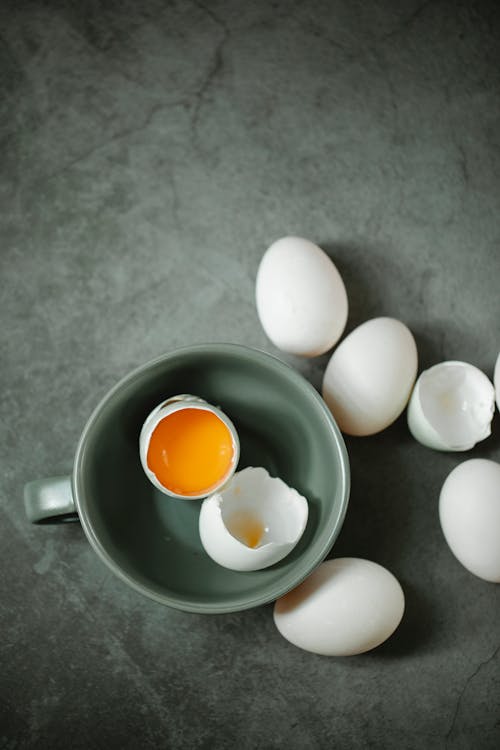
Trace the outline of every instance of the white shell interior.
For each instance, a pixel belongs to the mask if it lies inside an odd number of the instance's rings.
[[[248,522],[261,524],[262,536],[257,546],[261,547],[270,542],[281,544],[288,544],[295,541],[305,526],[304,519],[307,508],[302,502],[303,498],[294,490],[290,488],[279,478],[271,478],[265,469],[252,467],[243,470],[235,475],[230,485],[222,491],[221,516],[228,531],[243,544],[247,544],[245,529]]]
[[[206,499],[202,505],[199,522],[200,538],[207,554],[219,564],[235,570],[258,570],[269,566],[284,558],[296,545],[301,537],[307,524],[308,512],[308,501],[294,489],[289,487],[280,478],[272,478],[263,467],[249,467],[235,474],[223,488]]]
[[[461,362],[443,362],[422,373],[419,384],[419,398],[423,415],[448,448],[457,450],[469,448],[490,435],[490,426],[494,409],[494,389],[485,374],[472,365]]]

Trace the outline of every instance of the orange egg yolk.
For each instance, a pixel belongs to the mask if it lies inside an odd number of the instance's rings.
[[[174,412],[160,421],[153,431],[150,440],[147,453],[147,465],[164,487],[174,493],[187,496],[208,493],[223,480],[230,471],[234,458],[234,445],[230,430],[218,416],[212,412],[204,409],[186,408]]]

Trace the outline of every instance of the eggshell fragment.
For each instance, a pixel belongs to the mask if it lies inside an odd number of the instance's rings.
[[[402,322],[392,318],[381,317],[367,321],[352,331],[339,345],[333,353],[324,373],[322,389],[323,397],[342,431],[348,435],[365,436],[377,433],[389,426],[404,411],[417,373],[417,349],[412,333]]]
[[[218,492],[205,499],[202,504],[199,519],[199,531],[202,544],[208,555],[221,566],[234,570],[243,571],[259,570],[273,565],[290,553],[300,539],[306,526],[308,515],[308,504],[305,498],[278,478],[272,478],[263,467],[249,467],[236,473],[228,483]]]
[[[283,237],[272,244],[263,255],[258,270],[256,280],[256,304],[260,321],[269,339],[281,350],[301,356],[317,356],[327,351],[338,341],[345,327],[348,313],[348,303],[345,287],[337,268],[327,254],[317,245],[306,239],[298,237]]]
[[[438,364],[421,373],[411,396],[407,414],[408,426],[413,436],[423,445],[437,450],[454,451],[463,451],[471,449],[477,442],[483,440],[491,434],[490,424],[493,416],[495,392],[491,383],[484,373],[474,366],[467,363],[456,361],[446,361]]]
[[[472,459],[463,462],[453,469],[446,479],[442,487],[439,500],[439,517],[444,536],[452,552],[462,565],[475,575],[487,581],[500,583],[500,463],[487,459]]]
[[[338,558],[325,561],[300,585],[276,601],[274,608],[274,622],[281,635],[299,648],[315,653],[330,656],[345,656],[359,654],[372,649],[379,645],[391,635],[400,623],[404,610],[404,594],[398,581],[387,569],[371,561],[355,558]]]

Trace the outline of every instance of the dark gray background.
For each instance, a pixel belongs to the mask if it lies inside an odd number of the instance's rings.
[[[408,605],[397,634],[380,648],[363,656],[333,659],[302,652],[281,638],[272,624],[272,605],[228,616],[197,616],[163,608],[128,589],[95,556],[78,525],[31,528],[23,516],[22,489],[28,479],[69,472],[77,439],[90,412],[109,387],[132,368],[181,344],[230,340],[276,352],[259,325],[254,302],[255,273],[266,246],[284,234],[299,234],[318,242],[332,256],[345,280],[350,303],[348,330],[369,317],[388,314],[403,320],[415,333],[422,368],[444,359],[461,359],[479,366],[491,377],[500,345],[499,113],[498,14],[496,2],[348,2],[85,2],[4,0],[0,6],[1,270],[1,587],[0,748],[275,748],[492,749],[500,746],[499,673],[500,587],[474,578],[451,556],[438,525],[437,502],[441,484],[454,465],[475,455],[500,460],[500,417],[495,417],[492,436],[468,454],[437,454],[412,441],[403,418],[378,437],[348,440],[353,482],[350,510],[333,554],[366,557],[387,566],[402,582]],[[328,356],[306,361],[281,354],[318,387]]]

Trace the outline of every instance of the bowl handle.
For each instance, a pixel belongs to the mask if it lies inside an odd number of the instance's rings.
[[[79,521],[79,517],[73,499],[70,476],[57,476],[44,479],[31,481],[24,488],[24,502],[26,515],[29,521],[36,524],[55,524],[65,522]]]

